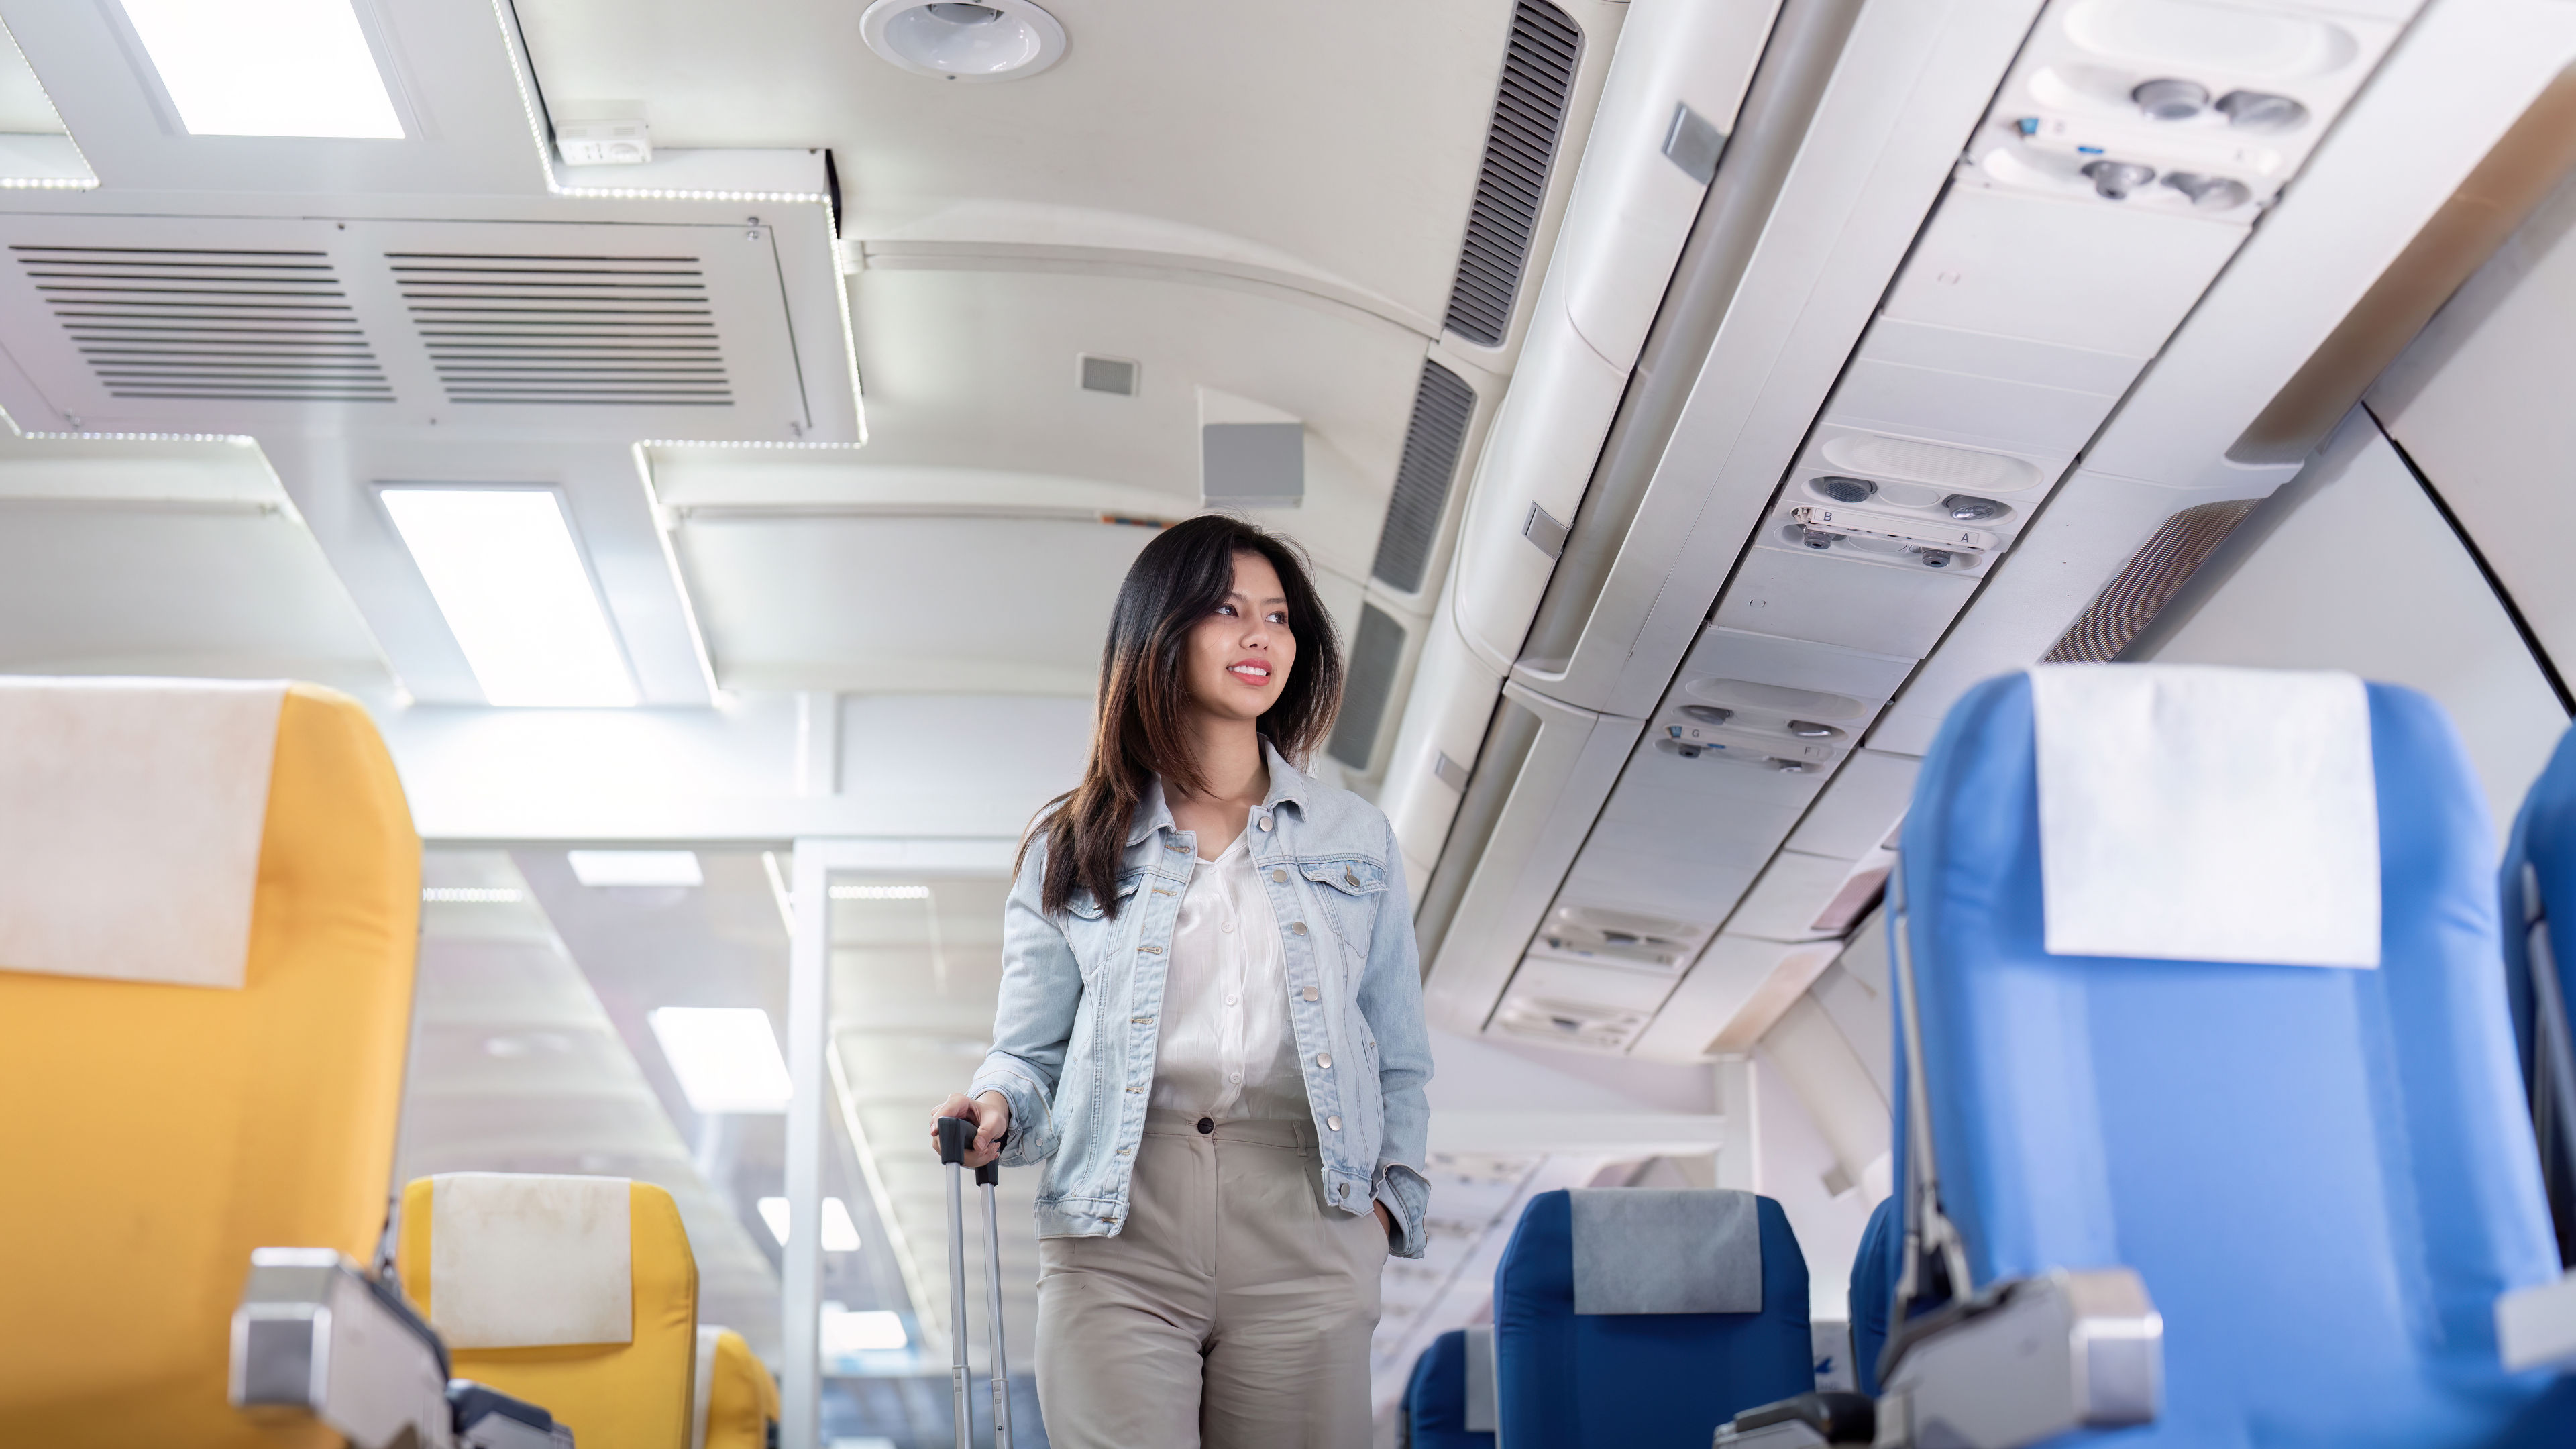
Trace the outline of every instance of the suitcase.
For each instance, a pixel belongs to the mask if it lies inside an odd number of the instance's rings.
[[[975,1123],[963,1118],[943,1117],[937,1121],[938,1152],[946,1170],[948,1210],[948,1256],[951,1308],[952,1386],[956,1449],[972,1449],[968,1354],[966,1342],[965,1221],[963,1198],[964,1154],[974,1139]],[[998,1246],[997,1163],[973,1169],[984,1209],[984,1269],[990,1342],[993,1443],[996,1449],[1013,1449]]]

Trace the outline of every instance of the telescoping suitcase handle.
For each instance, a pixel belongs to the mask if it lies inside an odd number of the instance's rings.
[[[972,1449],[968,1354],[966,1343],[965,1228],[963,1197],[964,1156],[975,1138],[975,1123],[965,1118],[941,1117],[936,1122],[939,1157],[947,1169],[948,1251],[951,1309],[952,1384],[956,1449]],[[984,1207],[984,1262],[990,1348],[993,1439],[995,1449],[1013,1449],[1000,1272],[996,1188],[999,1176],[998,1164],[988,1163],[973,1170]]]

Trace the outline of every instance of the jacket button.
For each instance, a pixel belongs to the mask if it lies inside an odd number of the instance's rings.
[[[1308,986],[1302,989],[1302,999],[1311,1002],[1317,1001],[1321,998],[1319,988],[1313,986]]]
[[[1291,929],[1294,935],[1303,936],[1309,933],[1304,922],[1300,921],[1292,924]]]
[[[1320,1068],[1329,1069],[1333,1063],[1329,1053],[1320,1053],[1317,1058],[1317,1063]]]
[[[1337,1132],[1342,1129],[1342,1119],[1337,1115],[1332,1115],[1327,1117],[1327,1126],[1329,1130]]]
[[[1267,816],[1263,816],[1258,821],[1258,828],[1262,831],[1267,832],[1272,829],[1272,822],[1271,818]]]
[[[1273,883],[1286,883],[1288,879],[1288,873],[1283,869],[1273,869],[1270,878]]]
[[[1196,1122],[1196,1130],[1203,1135],[1209,1135],[1213,1133],[1214,1124],[1211,1118],[1203,1117]]]

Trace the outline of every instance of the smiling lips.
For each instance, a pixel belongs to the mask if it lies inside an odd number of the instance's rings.
[[[1260,660],[1244,660],[1228,667],[1228,672],[1252,687],[1263,687],[1269,683],[1271,676],[1270,666]]]

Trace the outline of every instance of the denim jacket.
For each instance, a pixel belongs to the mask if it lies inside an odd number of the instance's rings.
[[[1291,1023],[1320,1149],[1324,1201],[1356,1216],[1384,1202],[1398,1227],[1397,1256],[1420,1257],[1425,1247],[1427,1084],[1432,1066],[1421,1001],[1417,952],[1396,843],[1386,818],[1364,799],[1316,781],[1291,766],[1264,741],[1271,789],[1247,825],[1248,847],[1280,928]],[[1077,889],[1066,910],[1050,917],[1041,907],[1046,839],[1034,841],[1005,906],[1005,964],[991,1050],[969,1090],[1001,1092],[1011,1109],[1000,1160],[1007,1165],[1044,1164],[1037,1207],[1040,1236],[1116,1236],[1123,1223],[1155,1065],[1169,947],[1197,848],[1194,834],[1178,831],[1158,786],[1140,803],[1127,838],[1114,920],[1088,891]]]

